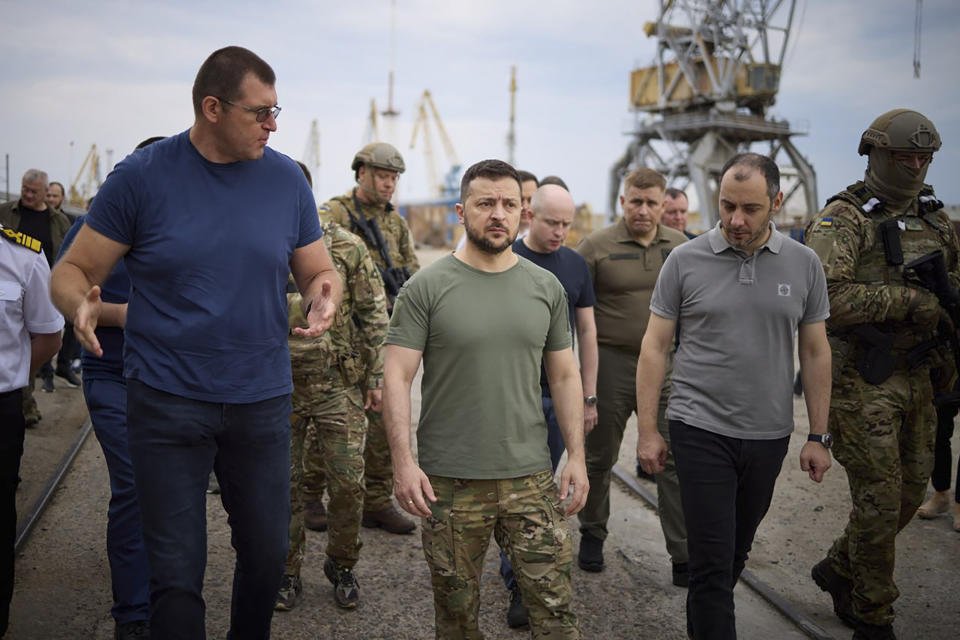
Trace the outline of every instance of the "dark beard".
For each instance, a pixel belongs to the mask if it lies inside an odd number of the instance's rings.
[[[482,235],[475,234],[469,224],[464,224],[465,232],[468,239],[474,246],[485,253],[492,255],[498,255],[505,251],[508,247],[512,246],[516,238],[516,234],[511,238],[508,237],[502,246],[496,245]]]

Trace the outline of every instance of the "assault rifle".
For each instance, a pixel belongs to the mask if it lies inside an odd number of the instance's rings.
[[[954,326],[949,330],[941,326],[938,331],[945,335],[946,341],[953,354],[958,373],[960,373],[960,337],[957,332],[960,328],[960,292],[951,285],[942,251],[938,249],[915,260],[904,266],[904,274],[907,279],[932,292],[937,298],[940,305],[948,315]],[[953,391],[937,393],[935,397],[935,404],[939,407],[960,407],[960,392],[955,384]]]
[[[407,267],[395,267],[390,256],[388,247],[377,222],[376,218],[366,219],[361,208],[355,192],[353,192],[353,202],[357,213],[347,208],[353,228],[360,231],[367,245],[378,250],[386,266],[376,265],[384,283],[388,305],[388,311],[392,311],[393,305],[401,287],[412,275]]]

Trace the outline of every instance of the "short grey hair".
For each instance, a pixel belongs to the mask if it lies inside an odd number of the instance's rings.
[[[46,188],[49,184],[49,178],[47,173],[41,170],[35,169],[28,169],[23,176],[23,182],[33,183],[42,182]]]

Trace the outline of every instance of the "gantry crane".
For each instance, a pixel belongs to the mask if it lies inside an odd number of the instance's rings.
[[[70,204],[85,210],[88,202],[93,196],[102,184],[99,155],[96,144],[92,144],[80,168],[76,177],[68,189],[68,200]]]
[[[418,135],[422,131],[424,155],[426,161],[429,185],[432,194],[441,197],[446,197],[456,194],[459,187],[458,183],[461,166],[451,141],[446,131],[429,90],[424,90],[416,110],[417,114],[409,148],[414,149]],[[434,155],[429,123],[430,115],[445,149],[450,168],[442,180],[438,176]]]
[[[767,110],[775,103],[797,0],[661,0],[657,22],[644,25],[646,35],[658,39],[653,65],[632,71],[630,82],[630,101],[636,117],[628,148],[611,170],[609,205],[613,216],[622,177],[635,166],[646,166],[662,172],[671,184],[682,188],[692,185],[696,192],[703,221],[711,227],[717,220],[717,178],[724,162],[735,153],[747,150],[763,151],[780,165],[785,198],[782,210],[786,217],[788,205],[799,215],[810,216],[818,210],[814,169],[793,144],[791,138],[799,134],[786,121],[767,117]],[[802,192],[802,203],[791,199]]]

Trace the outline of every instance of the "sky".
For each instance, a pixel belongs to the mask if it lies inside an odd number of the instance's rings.
[[[656,43],[642,33],[643,22],[656,20],[659,3],[654,0],[440,2],[436,0],[397,0],[393,21],[390,0],[234,2],[131,0],[46,1],[0,0],[0,122],[0,191],[4,191],[4,153],[9,155],[10,190],[17,193],[23,171],[36,166],[69,186],[92,143],[117,162],[145,137],[180,133],[193,123],[190,89],[198,67],[211,51],[230,44],[246,46],[269,62],[277,74],[278,103],[283,107],[270,146],[299,160],[304,156],[312,120],[319,121],[321,166],[314,179],[319,201],[347,191],[353,183],[350,161],[366,139],[371,98],[386,107],[388,69],[395,68],[394,108],[401,111],[390,132],[381,120],[381,130],[405,155],[408,168],[397,189],[401,202],[431,197],[422,139],[410,150],[410,138],[419,96],[430,90],[462,166],[487,158],[507,158],[510,67],[517,66],[515,165],[539,175],[557,174],[567,182],[576,201],[606,212],[610,167],[624,152],[635,116],[628,105],[629,71],[652,62]],[[820,202],[862,176],[866,161],[856,153],[860,134],[877,115],[898,106],[920,110],[934,122],[944,142],[926,177],[946,204],[960,204],[960,4],[954,0],[927,0],[923,5],[922,78],[913,79],[915,3],[907,0],[799,0],[777,101],[769,114],[809,133],[793,141],[816,169]],[[451,163],[434,131],[433,152],[441,174]]]

